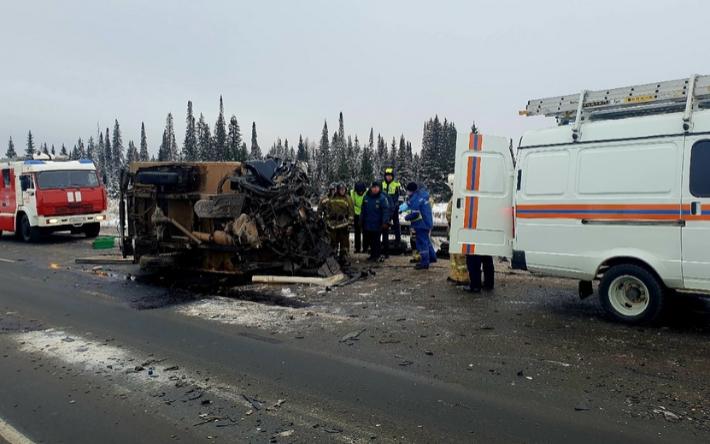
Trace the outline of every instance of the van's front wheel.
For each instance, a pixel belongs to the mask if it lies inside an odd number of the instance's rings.
[[[664,288],[657,278],[650,272],[641,266],[630,264],[620,264],[612,267],[603,275],[599,289],[600,302],[608,314],[615,320],[630,324],[636,324],[649,323],[657,319],[663,309],[664,295]]]

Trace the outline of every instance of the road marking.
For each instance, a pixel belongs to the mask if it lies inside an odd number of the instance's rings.
[[[10,444],[33,444],[33,441],[32,441],[13,427],[8,423],[1,418],[0,419],[0,437],[6,441]]]
[[[11,263],[15,263],[16,261],[14,260],[2,258],[0,258],[0,262]]]

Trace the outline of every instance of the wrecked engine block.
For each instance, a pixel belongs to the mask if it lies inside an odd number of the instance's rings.
[[[312,208],[317,196],[303,164],[273,159],[260,161],[236,162],[140,162],[132,164],[121,176],[120,228],[123,256],[131,256],[145,268],[172,267],[235,274],[246,274],[268,270],[293,274],[329,276],[340,271],[329,243],[325,224]]]

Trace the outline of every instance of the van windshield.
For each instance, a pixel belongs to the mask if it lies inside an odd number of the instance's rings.
[[[39,188],[44,189],[54,189],[80,187],[98,187],[97,173],[93,170],[62,170],[60,171],[45,171],[37,173],[37,183]]]

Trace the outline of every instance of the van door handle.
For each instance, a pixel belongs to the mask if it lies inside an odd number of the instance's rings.
[[[701,203],[697,201],[691,203],[691,215],[700,215],[702,214],[702,210]]]
[[[461,198],[457,198],[456,205],[458,210],[459,209],[461,208]]]
[[[521,189],[522,174],[522,170],[518,170],[517,175],[517,183],[516,187],[517,191],[520,191]]]

